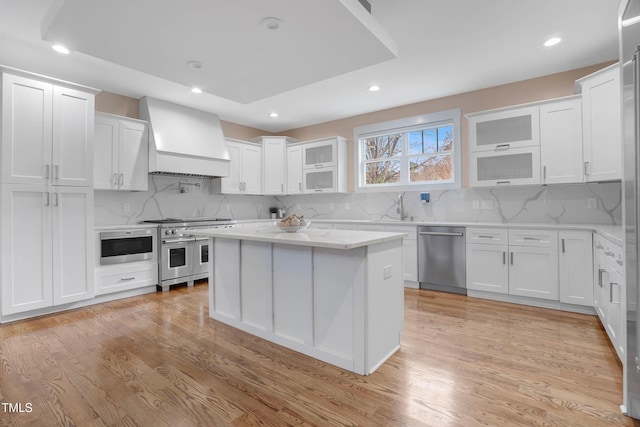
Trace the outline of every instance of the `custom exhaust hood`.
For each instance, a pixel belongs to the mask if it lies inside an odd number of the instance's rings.
[[[218,115],[153,98],[145,97],[140,100],[139,112],[140,118],[149,122],[150,131],[149,142],[149,174],[158,174],[202,177],[225,177],[230,175],[230,159]]]

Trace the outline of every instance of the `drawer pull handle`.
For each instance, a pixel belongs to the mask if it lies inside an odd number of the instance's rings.
[[[503,265],[506,265],[506,251],[503,251]]]
[[[603,286],[603,274],[605,271],[605,269],[598,269],[598,286],[602,288]]]
[[[510,144],[500,144],[495,147],[495,151],[509,150],[508,149],[510,148]]]
[[[130,281],[135,279],[135,276],[131,277],[127,277],[121,278],[121,281]]]
[[[478,238],[485,239],[491,239],[494,237],[490,235],[479,235]]]
[[[562,239],[561,240],[562,253],[565,253],[565,239],[564,238]]]
[[[510,181],[497,181],[496,184],[499,185],[509,185],[510,183]]]
[[[514,263],[514,254],[512,251],[510,254],[510,264],[513,265]]]

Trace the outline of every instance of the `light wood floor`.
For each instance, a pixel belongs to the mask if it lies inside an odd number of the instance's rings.
[[[371,376],[358,376],[245,334],[208,318],[207,282],[190,289],[182,288],[22,322],[0,325],[0,403],[31,403],[32,412],[13,413],[0,409],[0,425],[154,426],[299,425],[480,426],[640,426],[618,412],[621,401],[621,368],[596,317],[500,303],[428,291],[406,290],[405,330],[401,350]]]

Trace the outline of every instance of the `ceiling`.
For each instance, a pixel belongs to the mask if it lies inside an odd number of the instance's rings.
[[[275,133],[323,122],[559,72],[617,59],[617,0],[540,0],[533,2],[506,0],[371,0],[371,16],[352,5],[358,0],[241,0],[232,2],[220,0],[186,0],[182,2],[151,0],[66,0],[0,0],[0,63],[135,98],[150,96],[219,114],[221,119]],[[67,56],[52,52],[50,40],[63,36],[74,50]],[[273,15],[281,19],[281,28],[271,32],[260,25],[261,18]],[[562,36],[562,44],[544,49],[542,42],[552,36]],[[195,69],[185,65],[188,60],[202,61],[202,68]],[[205,93],[193,94],[190,90],[192,85],[201,86]],[[372,83],[382,87],[377,93],[366,90]]]

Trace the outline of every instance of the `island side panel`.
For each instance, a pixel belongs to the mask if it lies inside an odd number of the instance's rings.
[[[276,335],[309,347],[313,347],[312,300],[312,261],[313,247],[308,247],[283,244],[272,244],[273,266],[273,330]]]
[[[366,301],[366,374],[372,373],[400,347],[400,338],[404,321],[404,302],[402,244],[402,239],[396,239],[367,247],[367,278]]]
[[[352,371],[356,370],[355,355],[364,353],[364,329],[360,327],[356,332],[357,324],[354,314],[363,310],[356,310],[356,302],[364,300],[356,297],[356,293],[362,294],[364,290],[365,270],[366,265],[365,258],[366,249],[364,247],[350,250],[343,250],[320,248],[314,248],[313,268],[314,306],[314,339],[315,347],[335,357],[331,363],[344,367]]]
[[[210,265],[210,271],[209,278],[213,277],[213,283],[209,283],[210,289],[210,316],[218,318],[221,316],[235,320],[240,320],[240,241],[235,239],[215,238],[211,246],[213,249],[213,270]]]
[[[243,240],[240,244],[240,255],[241,259],[240,266],[240,291],[241,319],[244,323],[267,332],[273,332],[272,293],[272,268],[271,243]]]

